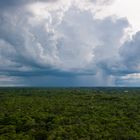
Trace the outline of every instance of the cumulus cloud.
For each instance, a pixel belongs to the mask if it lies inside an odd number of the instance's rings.
[[[123,46],[121,47],[120,52],[121,57],[124,64],[124,66],[125,64],[127,68],[129,72],[130,73],[135,73],[135,72],[139,73],[140,71],[140,54],[139,56],[140,48],[140,32],[138,32],[134,35],[133,35],[132,39],[129,39],[131,40],[125,42]]]
[[[101,64],[102,70],[106,71],[108,74],[107,78],[110,74],[111,75],[114,77],[115,81],[114,80],[115,85],[124,86],[139,86],[140,76],[139,78],[140,68],[140,59],[139,55],[140,43],[140,32],[138,32],[131,37],[133,38],[130,38],[125,42],[120,47],[118,50],[118,56],[114,59],[104,59],[102,63]]]
[[[27,80],[28,76],[31,82],[24,82],[30,85],[33,84],[37,85],[35,78],[41,79],[41,75],[45,77],[42,81],[50,86],[49,81],[52,85],[54,81],[63,81],[69,79],[71,82],[66,83],[66,85],[76,85],[77,80],[77,85],[82,81],[90,81],[87,85],[111,85],[115,84],[116,75],[124,75],[128,68],[138,70],[139,57],[132,59],[131,54],[134,58],[139,48],[137,43],[130,43],[139,41],[138,37],[133,38],[133,41],[126,43],[122,46],[121,40],[124,36],[125,30],[129,25],[125,18],[119,18],[112,16],[101,19],[97,19],[92,10],[90,4],[93,3],[92,8],[97,4],[109,4],[111,0],[91,1],[80,0],[62,1],[40,0],[40,3],[34,0],[28,1],[23,0],[19,1],[5,2],[0,1],[0,6],[15,6],[20,7],[19,9],[15,8],[9,9],[5,8],[0,14],[0,74],[6,77],[22,77],[23,79],[22,83]],[[134,44],[134,50],[128,49]],[[131,61],[126,65],[125,64],[131,57]],[[127,52],[126,50],[133,52],[131,53]],[[84,6],[86,3],[87,7]]]

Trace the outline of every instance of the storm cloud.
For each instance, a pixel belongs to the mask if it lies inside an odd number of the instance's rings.
[[[53,0],[32,0],[28,1],[24,0],[14,1],[0,1],[0,7],[2,7],[0,15],[0,82],[1,86],[5,85],[7,80],[7,85],[31,85],[56,86],[59,82],[63,85],[67,86],[70,85],[74,86],[87,85],[85,86],[103,85],[107,86],[111,85],[115,85],[117,80],[123,76],[134,72],[139,72],[139,56],[138,54],[140,36],[138,32],[133,39],[122,44],[122,40],[125,34],[125,30],[130,26],[126,18],[120,18],[113,16],[106,17],[101,19],[98,19],[90,8],[83,8],[83,5],[89,5],[89,7],[96,7],[97,3],[104,4],[108,4],[112,1],[85,1],[73,0],[69,1]],[[43,82],[38,83],[37,81],[42,79]],[[80,82],[84,80],[86,82]]]

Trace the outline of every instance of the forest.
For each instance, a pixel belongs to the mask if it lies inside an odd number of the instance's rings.
[[[140,88],[0,88],[0,140],[140,140]]]

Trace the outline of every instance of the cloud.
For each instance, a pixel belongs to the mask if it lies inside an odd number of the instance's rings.
[[[0,1],[0,7],[3,8],[8,8],[9,7],[22,5],[23,7],[24,4],[28,4],[36,2],[54,2],[58,0],[17,0],[19,1],[15,0],[10,1],[12,0],[3,0],[5,1],[1,0]]]
[[[13,17],[3,15],[3,21],[1,22],[1,26],[0,30],[3,34],[0,35],[3,40],[3,46],[10,47],[11,51],[14,51],[15,60],[14,61],[18,63],[25,63],[29,65],[44,67],[49,65],[56,68],[64,70],[69,70],[74,69],[83,68],[90,64],[94,61],[94,51],[97,51],[96,56],[100,59],[98,55],[102,50],[102,57],[107,57],[109,50],[114,51],[111,54],[115,53],[120,40],[123,35],[123,30],[127,25],[127,21],[124,19],[118,19],[116,20],[110,17],[103,20],[99,20],[94,18],[92,14],[88,11],[82,11],[73,7],[72,7],[65,12],[62,19],[55,18],[55,14],[47,12],[45,17],[39,17],[35,15],[31,15],[27,13],[22,12],[19,14],[14,13]],[[9,22],[5,24],[5,21],[9,21]],[[103,47],[109,44],[106,48]],[[112,29],[115,29],[113,33]],[[115,40],[115,46],[113,44]],[[15,19],[12,18],[15,16]],[[21,61],[24,59],[24,62]],[[23,15],[22,17],[19,15]],[[3,50],[6,51],[6,49]]]
[[[118,50],[118,54],[116,58],[115,56],[115,59],[103,59],[103,62],[99,63],[99,64],[102,68],[107,74],[105,75],[109,75],[106,77],[110,77],[108,76],[111,75],[114,77],[114,81],[115,85],[122,86],[139,86],[140,79],[139,75],[140,71],[140,58],[139,54],[140,48],[140,32],[138,32],[131,37],[133,38],[130,38],[125,42],[120,47]]]
[[[5,87],[9,86],[7,87],[20,86],[25,86],[26,85],[25,81],[22,80],[24,79],[19,77],[13,76],[0,75],[0,87]]]
[[[90,1],[100,5],[107,5],[112,3],[113,2],[115,1],[113,0],[90,0]]]
[[[139,33],[130,41],[125,43],[123,46],[121,41],[125,33],[125,29],[129,27],[128,19],[111,16],[101,19],[97,19],[93,12],[90,8],[82,8],[85,3],[91,7],[89,3],[94,2],[93,7],[99,2],[99,4],[110,3],[110,1],[81,1],[73,1],[57,1],[57,3],[44,3],[37,3],[33,1],[19,1],[19,3],[15,4],[16,2],[9,3],[5,1],[5,6],[14,5],[18,7],[21,6],[19,10],[15,8],[11,9],[5,8],[0,14],[0,75],[4,75],[5,77],[12,78],[16,77],[20,84],[28,83],[30,85],[36,85],[40,83],[36,82],[43,80],[40,84],[57,85],[59,80],[62,86],[65,80],[69,80],[65,85],[86,85],[86,80],[89,85],[96,85],[104,86],[115,85],[115,83],[120,77],[133,72],[139,71],[139,54],[138,56],[139,48]],[[27,4],[26,6],[23,6],[23,2]],[[0,5],[4,5],[1,0]],[[31,82],[27,82],[28,77]],[[37,78],[39,80],[33,80]]]
[[[127,69],[132,71],[129,73],[137,73],[135,72],[139,73],[140,71],[140,54],[139,56],[140,48],[140,32],[138,32],[134,35],[133,35],[132,39],[128,41],[126,41],[122,47],[121,46],[120,53],[121,57],[124,64],[127,68]]]

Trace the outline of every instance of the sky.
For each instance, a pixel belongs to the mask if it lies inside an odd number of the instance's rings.
[[[33,86],[60,87],[95,86],[140,86],[140,15],[139,0],[70,0],[4,0],[0,0],[0,86]]]

